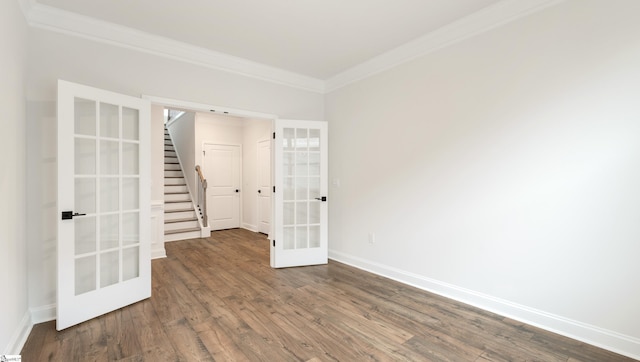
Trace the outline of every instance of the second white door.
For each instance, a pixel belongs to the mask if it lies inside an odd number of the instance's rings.
[[[257,211],[258,219],[258,232],[266,234],[270,233],[271,213],[272,206],[271,201],[272,186],[271,169],[271,140],[258,141],[257,167],[258,205]]]
[[[218,230],[236,228],[240,227],[240,191],[241,179],[240,175],[241,163],[241,147],[237,145],[204,144],[204,161],[203,161],[205,177],[208,183],[207,194],[207,211],[211,230]]]

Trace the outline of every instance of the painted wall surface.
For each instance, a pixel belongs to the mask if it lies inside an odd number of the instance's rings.
[[[195,166],[197,162],[195,158],[194,151],[196,143],[195,138],[195,132],[196,113],[192,112],[187,112],[173,122],[169,123],[167,126],[172,139],[173,145],[181,165],[188,189],[193,197],[195,197],[197,188],[195,172]]]
[[[0,145],[0,151],[3,156],[3,170],[0,174],[0,255],[0,294],[0,354],[14,354],[20,351],[15,349],[21,341],[23,329],[28,323],[28,302],[26,240],[26,171],[25,167],[26,157],[26,145],[25,65],[27,30],[26,23],[17,1],[5,1],[0,4],[0,48],[2,52],[0,59],[0,67],[3,75],[0,90],[0,108],[2,112],[0,119],[0,128],[4,137]]]
[[[69,81],[135,96],[148,95],[169,98],[278,115],[286,118],[324,119],[324,95],[305,91],[163,58],[149,54],[43,30],[30,28],[28,41],[20,42],[28,45],[27,78],[28,155],[27,160],[30,192],[27,210],[32,227],[27,237],[29,260],[29,305],[39,321],[53,318],[55,309],[56,191],[56,183],[49,180],[56,180],[56,83],[59,78]],[[11,17],[11,21],[5,21],[3,27],[15,27],[19,16],[12,11],[5,16]],[[17,31],[5,31],[7,41],[15,42]],[[18,64],[10,65],[18,70]]]
[[[334,258],[418,284],[442,286],[445,291],[458,291],[480,304],[497,301],[496,310],[504,313],[508,304],[515,307],[514,315],[526,311],[557,322],[558,326],[544,326],[567,333],[566,326],[595,333],[592,342],[640,356],[640,156],[640,1],[571,0],[327,94],[325,115],[330,124],[330,177],[340,183],[330,188],[330,253]],[[368,233],[375,233],[375,244],[368,243]]]
[[[152,202],[163,201],[164,197],[164,106],[152,105],[150,114],[151,122],[150,140],[151,146],[151,198]]]

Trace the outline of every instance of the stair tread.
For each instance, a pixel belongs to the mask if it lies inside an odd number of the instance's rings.
[[[183,192],[166,192],[163,194],[168,195],[176,195],[183,194],[187,195],[189,193],[187,192],[181,191]]]
[[[191,203],[191,200],[168,200],[164,202],[166,203],[164,204],[169,203]]]
[[[191,217],[193,218],[187,218],[175,219],[167,220],[165,219],[164,223],[166,224],[182,222],[188,222],[197,221],[199,220],[195,217]]]
[[[184,209],[166,210],[164,212],[165,214],[168,213],[188,212],[192,212],[191,211],[195,212],[195,209],[191,208],[186,208],[188,209]]]
[[[186,186],[186,184],[165,184],[164,186],[166,187],[167,186]]]
[[[167,230],[163,233],[166,235],[181,233],[191,232],[196,231],[200,232],[200,228],[198,227],[193,227],[195,228],[190,228],[171,230]]]

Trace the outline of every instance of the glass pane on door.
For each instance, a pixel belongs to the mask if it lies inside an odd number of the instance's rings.
[[[75,168],[74,177],[75,212],[86,215],[75,217],[74,265],[75,281],[75,295],[79,295],[136,278],[140,275],[140,189],[140,167],[139,114],[137,110],[111,104],[76,98],[74,104],[74,164]]]
[[[319,207],[320,201],[315,199],[320,196],[320,135],[318,130],[305,128],[283,128],[283,165],[282,169],[284,190],[283,204],[284,250],[320,248],[320,236],[315,234],[319,230]]]

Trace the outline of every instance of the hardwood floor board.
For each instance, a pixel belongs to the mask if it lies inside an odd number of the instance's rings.
[[[213,361],[213,358],[204,344],[197,334],[185,318],[179,320],[173,321],[164,325],[165,333],[169,336],[169,340],[173,348],[181,361]]]
[[[626,361],[631,362],[635,359],[628,358],[612,352],[604,350],[588,344],[565,337],[555,335],[545,331],[540,330],[540,333],[535,333],[531,340],[532,343],[542,349],[556,351],[566,356],[571,360],[576,360],[585,362],[608,361]]]
[[[197,297],[193,294],[192,289],[186,285],[186,281],[197,279],[194,275],[187,271],[183,264],[176,260],[175,262],[170,261],[170,266],[173,272],[175,272],[179,280],[173,282],[171,291],[174,295],[174,300],[180,300],[179,307],[182,316],[191,322],[197,322],[207,319],[210,315],[209,310],[201,304]],[[200,289],[205,287],[200,283],[192,282],[188,283],[193,286],[197,285]]]
[[[109,360],[124,360],[130,357],[135,356],[141,351],[141,347],[138,341],[138,335],[137,326],[133,325],[133,320],[130,308],[122,308],[106,315],[101,319],[102,323],[102,327],[105,332],[107,340],[106,341]]]
[[[106,361],[108,360],[108,351],[106,330],[104,330],[102,320],[104,316],[99,317],[80,324],[75,329],[75,341],[72,355],[81,360]]]
[[[40,354],[36,355],[36,351],[44,351],[45,345],[47,343],[51,343],[55,341],[55,335],[51,329],[55,329],[55,321],[52,321],[41,324],[45,326],[38,328],[38,326],[34,326],[23,347],[21,356],[26,361],[34,361],[39,360]]]
[[[301,299],[298,294],[282,305],[277,298],[270,299],[267,295],[254,300],[266,309],[270,310],[270,320],[276,325],[280,326],[282,330],[291,335],[297,340],[304,341],[312,346],[321,360],[332,361],[339,361],[341,356],[346,360],[357,360],[357,354],[354,354],[353,346],[343,342],[343,335],[338,333],[334,334],[325,326],[320,323],[312,309],[307,308],[298,304]]]
[[[393,343],[401,344],[412,338],[414,335],[397,324],[393,323],[388,323],[378,318],[374,318],[368,310],[366,305],[362,304],[358,299],[352,298],[348,298],[345,293],[338,289],[319,289],[313,286],[307,286],[300,289],[312,294],[316,299],[323,300],[327,306],[334,310],[338,310],[340,314],[348,316],[353,322],[365,324],[370,331],[374,331]]]
[[[415,336],[405,343],[404,345],[419,355],[434,361],[475,361],[482,354],[482,350],[456,342],[454,344],[447,340],[439,338],[427,338],[420,336]]]
[[[162,359],[156,359],[157,361],[162,360],[178,360],[177,354],[173,348],[162,323],[159,319],[153,306],[152,300],[145,300],[127,307],[131,310],[132,322],[135,326],[139,345],[144,352],[143,357],[148,360],[154,356],[163,357]]]
[[[225,299],[234,314],[239,316],[248,327],[268,343],[281,349],[283,355],[290,356],[290,359],[297,360],[306,360],[314,356],[313,342],[304,337],[300,339],[301,336],[295,336],[285,330],[282,330],[272,322],[272,312],[256,301],[246,301],[229,297]]]
[[[443,297],[332,261],[325,265],[275,270],[269,267],[269,242],[263,235],[243,230],[225,230],[211,233],[211,237],[166,243],[167,258],[152,260],[152,298],[132,305],[59,332],[55,331],[55,322],[35,325],[22,351],[24,361],[344,361],[572,361],[632,361],[627,358]]]
[[[181,282],[178,277],[171,273],[169,262],[167,259],[160,259],[153,263],[152,270],[154,274],[152,289],[152,296],[151,301],[158,317],[162,323],[167,323],[179,320],[183,318],[182,312],[180,308],[180,296],[174,293],[174,285]]]
[[[314,322],[329,330],[334,329],[338,338],[348,336],[349,340],[351,344],[360,346],[359,352],[365,356],[370,356],[375,359],[385,358],[391,356],[395,359],[404,360],[414,360],[419,357],[409,350],[402,347],[401,342],[407,338],[394,338],[394,335],[402,334],[402,331],[398,332],[386,326],[382,328],[374,321],[357,316],[358,312],[354,312],[353,308],[346,310],[334,305],[330,301],[324,300],[307,288],[300,288],[300,295],[296,295],[296,301],[319,301],[318,305],[312,309],[313,313],[311,317]]]
[[[203,343],[210,353],[214,360],[221,361],[250,361],[250,359],[243,353],[241,349],[233,340],[224,329],[219,326],[215,318],[211,318],[206,321],[193,327],[198,334]]]

